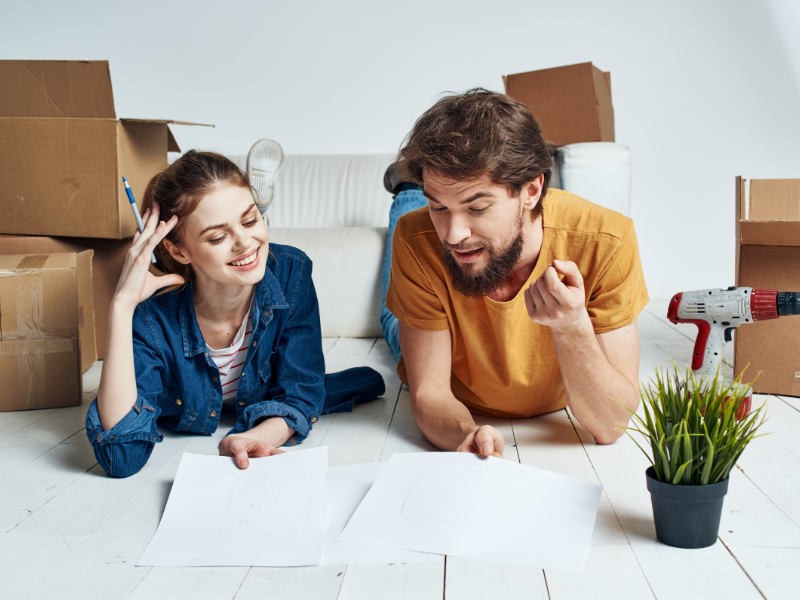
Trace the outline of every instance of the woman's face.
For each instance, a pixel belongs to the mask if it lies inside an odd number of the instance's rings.
[[[214,281],[225,284],[254,285],[264,277],[268,253],[268,230],[255,204],[249,189],[230,185],[222,185],[201,200],[196,210],[187,217],[184,224],[184,247],[174,249],[189,261],[182,260],[172,252],[176,259],[191,263],[196,271]]]

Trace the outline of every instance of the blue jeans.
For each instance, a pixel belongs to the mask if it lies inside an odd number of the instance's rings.
[[[418,189],[409,189],[400,192],[396,195],[390,210],[387,246],[382,274],[382,298],[383,304],[380,319],[385,340],[394,353],[396,360],[399,360],[401,353],[399,339],[399,326],[397,318],[387,309],[385,305],[391,270],[391,252],[393,235],[398,219],[403,215],[411,211],[422,207],[428,204],[422,192]]]

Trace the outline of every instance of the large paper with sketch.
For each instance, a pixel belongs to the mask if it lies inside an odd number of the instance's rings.
[[[328,484],[327,529],[322,564],[327,565],[437,562],[442,560],[442,556],[379,546],[341,542],[335,541],[386,465],[386,463],[369,463],[363,464],[329,467],[327,476]]]
[[[581,572],[587,556],[602,489],[600,485],[496,458],[483,458],[467,453],[415,453],[394,455],[336,541],[379,545],[494,562],[575,572]]]
[[[327,446],[250,460],[250,466],[245,470],[238,469],[231,458],[184,453],[159,528],[136,566],[294,566],[317,565],[321,562],[325,535]]]

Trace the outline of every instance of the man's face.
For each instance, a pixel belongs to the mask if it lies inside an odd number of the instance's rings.
[[[424,175],[424,193],[429,202],[431,218],[442,245],[443,260],[451,275],[455,289],[466,296],[484,296],[497,289],[509,276],[519,260],[523,246],[523,210],[521,198],[510,195],[507,187],[493,183],[487,175],[471,181],[454,181],[426,171]]]

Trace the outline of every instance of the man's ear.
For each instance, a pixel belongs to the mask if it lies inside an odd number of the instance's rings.
[[[167,239],[163,239],[163,243],[165,247],[174,260],[182,264],[191,264],[191,259],[186,255],[182,249]]]
[[[541,198],[541,194],[544,183],[544,174],[541,174],[535,179],[524,185],[521,194],[522,204],[523,210],[533,210],[540,200]]]

